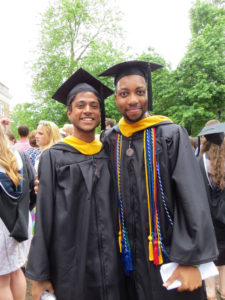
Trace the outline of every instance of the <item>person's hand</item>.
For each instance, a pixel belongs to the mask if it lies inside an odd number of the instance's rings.
[[[1,121],[1,123],[5,130],[9,129],[10,124],[10,120],[7,118],[2,118]]]
[[[34,182],[35,186],[34,187],[34,191],[37,196],[38,190],[39,181],[37,175],[36,176],[36,180]]]
[[[187,266],[179,265],[168,280],[163,285],[164,287],[168,287],[171,284],[176,280],[178,280],[181,282],[181,286],[178,289],[178,291],[193,291],[198,288],[202,286],[202,281],[200,272],[198,268],[191,266]]]
[[[53,294],[54,294],[54,290],[52,285],[50,281],[43,281],[39,282],[37,281],[33,281],[32,284],[32,299],[35,300],[40,300],[40,298],[43,292],[47,290],[48,291]]]
[[[7,118],[2,118],[1,121],[2,125],[7,126],[11,125],[10,124],[10,120]]]

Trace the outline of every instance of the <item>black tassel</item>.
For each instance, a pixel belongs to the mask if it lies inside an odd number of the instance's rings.
[[[152,87],[151,72],[151,64],[149,63],[148,62],[147,78],[147,85],[148,101],[148,111],[152,111],[153,108],[152,103]]]
[[[103,88],[101,85],[100,90],[100,97],[101,97],[100,101],[101,117],[101,130],[104,131],[105,129],[105,109],[104,105],[103,92]]]

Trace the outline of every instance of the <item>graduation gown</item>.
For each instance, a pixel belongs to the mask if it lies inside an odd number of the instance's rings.
[[[174,223],[172,227],[163,204],[158,182],[157,187],[159,218],[163,243],[169,255],[170,261],[185,265],[194,265],[213,261],[218,254],[205,188],[199,168],[195,158],[185,129],[178,125],[166,122],[156,125],[156,147],[158,154],[161,177],[167,209]],[[202,287],[194,292],[179,292],[175,290],[167,291],[163,286],[158,266],[149,261],[148,239],[149,229],[144,160],[143,139],[143,131],[138,131],[128,138],[123,136],[121,155],[121,176],[121,188],[123,200],[125,224],[131,246],[134,269],[130,277],[132,293],[131,299],[145,300],[190,299],[205,299]],[[114,178],[114,183],[116,187],[115,168],[115,143],[116,135],[120,133],[119,126],[113,128],[102,133],[102,140],[106,149],[109,154]],[[127,156],[126,151],[130,146],[134,152],[132,156]]]
[[[219,249],[219,255],[215,263],[217,266],[221,266],[225,265],[225,189],[221,190],[215,188],[213,189],[208,180],[208,176],[207,176],[203,158],[203,155],[197,158],[200,168],[202,174],[206,189],[210,208],[216,236],[218,249]]]
[[[26,270],[26,274],[30,279],[38,281],[51,280],[58,300],[105,300],[126,299],[123,289],[122,269],[117,242],[117,231],[114,227],[113,221],[117,214],[116,201],[111,201],[110,194],[112,196],[109,170],[108,169],[108,160],[103,150],[94,155],[84,155],[71,146],[61,142],[44,152],[41,157],[39,167],[39,187],[37,203],[37,211],[34,236]]]

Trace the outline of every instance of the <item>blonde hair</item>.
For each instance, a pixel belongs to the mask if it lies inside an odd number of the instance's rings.
[[[9,141],[6,135],[2,126],[0,124],[0,165],[4,168],[6,173],[12,181],[16,187],[18,186],[20,179],[22,179],[21,175],[18,172],[18,166],[17,161],[15,156],[11,150],[9,145]]]
[[[210,160],[210,167],[211,165],[210,172],[210,181],[215,183],[221,190],[224,189],[225,181],[225,139],[224,139],[222,144],[218,145],[214,144],[209,141],[208,142],[204,136],[202,139],[202,145],[200,153],[202,154],[206,152],[207,152]],[[220,123],[218,120],[210,120],[204,125],[207,126]]]
[[[63,129],[66,133],[68,135],[72,135],[73,133],[73,124],[64,124]]]
[[[42,126],[43,134],[46,137],[47,143],[46,145],[40,147],[40,148],[42,152],[47,149],[49,148],[61,140],[61,135],[58,127],[54,122],[41,120],[38,124]]]

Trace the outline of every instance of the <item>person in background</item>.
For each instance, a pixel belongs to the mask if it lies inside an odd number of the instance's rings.
[[[118,236],[124,264],[124,270],[129,283],[130,299],[141,300],[205,300],[205,292],[197,265],[215,260],[218,254],[217,246],[204,184],[199,167],[194,156],[186,130],[166,117],[162,116],[151,116],[146,110],[152,110],[151,72],[163,67],[157,64],[143,61],[129,61],[115,65],[99,75],[114,77],[115,91],[115,100],[118,108],[123,117],[116,126],[102,133],[102,140],[106,150],[110,157],[110,168],[115,183],[114,188],[117,193],[120,219]],[[179,264],[168,280],[163,284],[160,274],[160,265],[167,262],[174,262]],[[177,279],[181,280],[181,285],[178,289],[166,290],[168,286]]]
[[[199,137],[202,136],[201,150],[200,153],[201,155],[198,160],[205,184],[208,196],[208,200],[210,205],[212,217],[216,235],[219,252],[219,255],[215,263],[219,271],[219,286],[218,290],[221,299],[225,299],[225,141],[224,137],[225,127],[225,123],[221,123],[217,120],[210,120],[205,125],[205,126],[199,134]],[[214,277],[205,280],[208,300],[216,300],[216,278]]]
[[[74,135],[73,134],[73,124],[65,124],[63,127],[63,129],[65,133],[65,137],[70,136]]]
[[[41,153],[41,152],[36,142],[36,130],[34,130],[30,133],[29,138],[29,142],[31,146],[26,152],[30,160],[34,168],[35,166],[35,162],[37,158]],[[36,205],[31,212],[32,222],[32,235],[34,232],[35,219],[36,211]],[[37,178],[37,175],[36,176]]]
[[[26,293],[26,280],[21,268],[26,262],[32,236],[31,231],[31,218],[29,212],[35,204],[34,183],[34,174],[33,169],[27,156],[22,152],[19,153],[17,150],[12,150],[7,137],[1,125],[0,126],[0,300],[24,300]]]
[[[33,166],[35,165],[35,161],[37,156],[40,155],[41,151],[40,151],[39,147],[36,142],[36,132],[38,131],[34,130],[30,133],[29,137],[29,141],[31,148],[29,148],[26,152],[27,156],[28,155]]]
[[[58,127],[54,122],[41,120],[37,128],[35,135],[36,144],[40,153],[35,157],[34,167],[37,175],[38,171],[38,168],[40,159],[43,152],[61,140],[62,138]],[[34,230],[36,215],[36,208],[35,206],[32,212],[31,211],[32,219],[32,231],[34,234]],[[38,184],[38,180],[36,178],[35,184]]]
[[[66,132],[62,129],[64,128],[59,128],[59,131],[61,135],[61,139],[64,139],[66,136]]]
[[[20,126],[18,128],[19,141],[17,141],[13,147],[15,150],[20,151],[27,151],[27,150],[32,147],[30,146],[28,137],[29,135],[29,128],[27,126],[24,125]]]
[[[10,142],[11,146],[12,146],[16,143],[16,139],[14,135],[9,128],[10,126],[10,120],[7,118],[3,118],[0,121],[0,125],[1,123],[2,127],[4,130]]]
[[[3,127],[6,133],[9,129],[10,127],[10,119],[6,118],[2,118],[1,117],[0,122]]]
[[[37,204],[37,216],[34,237],[32,243],[26,270],[26,276],[33,280],[33,286],[32,290],[33,300],[39,300],[43,291],[48,290],[56,295],[57,300],[127,300],[116,235],[117,203],[113,196],[114,194],[108,166],[108,159],[100,141],[95,139],[95,129],[101,121],[101,126],[104,130],[105,123],[104,116],[104,99],[110,96],[113,92],[90,74],[83,69],[79,69],[60,87],[52,98],[68,106],[67,114],[74,127],[73,136],[67,137],[42,153],[38,171],[40,179]]]
[[[189,137],[192,147],[192,148],[195,154],[195,152],[198,146],[198,138],[196,137]]]
[[[64,124],[63,128],[60,128],[60,133],[63,139],[64,138],[68,136],[72,136],[73,134],[73,125],[71,124]]]
[[[35,137],[37,146],[40,148],[41,152],[41,153],[55,144],[61,140],[61,135],[58,127],[54,122],[41,120],[37,128]],[[37,172],[39,162],[41,155],[40,153],[36,158],[35,163],[35,168]]]
[[[106,129],[110,129],[111,128],[116,125],[114,124],[116,123],[114,119],[108,118],[106,118]]]
[[[15,145],[16,141],[16,139],[13,133],[8,129],[7,131],[6,129],[6,134],[10,142],[11,146]]]

